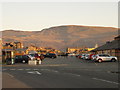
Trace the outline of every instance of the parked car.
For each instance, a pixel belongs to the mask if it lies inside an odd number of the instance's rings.
[[[40,60],[40,55],[37,53],[34,54],[35,60]]]
[[[95,54],[91,56],[91,60],[95,60],[96,55]]]
[[[79,55],[78,58],[80,59],[82,55]]]
[[[16,55],[15,58],[15,63],[28,63],[29,59],[30,60],[29,56],[25,55]]]
[[[43,56],[46,58],[56,58],[57,57],[56,54],[52,53],[47,53],[47,54]]]
[[[76,54],[75,53],[72,53],[68,54],[68,56],[76,56]]]
[[[41,61],[45,58],[43,54],[40,54],[40,59]]]
[[[90,60],[92,60],[95,54],[90,54],[89,57]]]
[[[99,62],[108,61],[115,61],[113,62],[117,61],[117,57],[108,55],[109,54],[97,54],[96,56],[95,54],[95,59],[94,60]]]
[[[91,54],[85,54],[85,55],[84,59],[87,60],[89,60],[89,55]]]
[[[35,58],[34,54],[29,54],[28,56],[31,60],[35,60]]]
[[[80,59],[82,55],[83,54],[80,54],[76,57]]]
[[[6,64],[9,65],[13,64],[12,63],[11,58],[7,58],[6,60]]]
[[[82,54],[81,57],[81,59],[85,59],[85,54]]]

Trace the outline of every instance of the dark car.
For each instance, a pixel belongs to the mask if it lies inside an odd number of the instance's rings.
[[[13,64],[12,63],[11,58],[7,58],[6,60],[6,64],[9,65]]]
[[[52,53],[47,53],[47,54],[43,56],[46,58],[56,58],[57,57],[56,54]]]
[[[15,56],[15,63],[28,63],[29,59],[30,60],[29,56],[25,55],[19,55]]]

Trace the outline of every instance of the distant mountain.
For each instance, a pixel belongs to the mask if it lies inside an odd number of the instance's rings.
[[[94,47],[96,43],[99,45],[101,45],[105,43],[106,41],[110,41],[114,39],[115,35],[116,37],[118,33],[118,29],[117,28],[109,27],[102,27],[88,26],[70,25],[67,25],[63,26],[58,26],[45,29],[44,29],[41,31],[22,31],[10,30],[6,30],[2,31],[2,36],[4,44],[6,42],[20,41],[23,42],[25,46],[30,46],[31,44],[34,45],[44,47],[52,47],[58,49],[65,49],[67,47]]]

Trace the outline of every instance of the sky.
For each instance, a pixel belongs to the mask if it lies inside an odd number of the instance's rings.
[[[10,30],[10,29],[14,30],[33,31],[39,31],[43,29],[48,28],[55,26],[66,25],[78,25],[91,26],[95,26],[114,27],[118,28],[118,2],[97,2],[93,1],[95,2],[2,2],[1,7],[3,8],[1,9],[2,15],[2,28],[0,28],[0,30]]]

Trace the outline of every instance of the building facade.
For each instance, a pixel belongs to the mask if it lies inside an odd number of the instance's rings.
[[[118,59],[119,61],[120,59],[120,35],[116,36],[118,37],[115,37],[113,41],[111,41],[105,42],[107,43],[91,51],[92,52],[96,54],[108,54],[112,56],[116,56]]]
[[[67,52],[70,53],[77,53],[75,54],[87,53],[96,48],[67,48]]]
[[[11,59],[14,58],[15,55],[24,55],[25,53],[25,49],[23,48],[23,44],[20,42],[13,42],[9,43],[5,43],[2,47],[2,62],[6,62],[6,59],[9,58]]]

